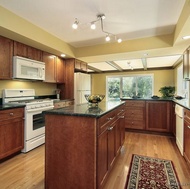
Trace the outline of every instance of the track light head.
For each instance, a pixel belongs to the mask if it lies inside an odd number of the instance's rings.
[[[96,27],[95,22],[92,22],[91,25],[91,29],[94,29],[92,30],[96,29]]]
[[[75,21],[72,26],[73,29],[77,29],[78,27],[79,22],[77,18],[75,18]]]
[[[109,34],[108,34],[105,39],[106,41],[110,41],[110,38]]]

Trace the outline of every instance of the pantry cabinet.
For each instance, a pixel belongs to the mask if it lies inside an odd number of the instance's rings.
[[[190,110],[184,109],[184,156],[190,167]]]
[[[2,159],[17,152],[22,151],[20,150],[24,148],[24,108],[13,108],[15,109],[1,110],[0,113],[0,159]]]
[[[33,47],[26,45],[16,41],[14,41],[14,56],[19,56],[31,59],[33,60],[42,61],[42,51]]]
[[[13,41],[7,38],[0,36],[0,79],[12,79],[12,64],[13,48]]]

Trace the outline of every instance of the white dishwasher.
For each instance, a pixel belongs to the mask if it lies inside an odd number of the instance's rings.
[[[184,111],[183,107],[177,104],[175,106],[176,122],[176,143],[182,155],[183,155],[184,141],[184,124],[183,126],[184,122]]]

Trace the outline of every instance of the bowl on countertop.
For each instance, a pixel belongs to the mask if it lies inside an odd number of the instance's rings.
[[[99,103],[104,99],[105,95],[98,94],[92,95],[88,95],[86,94],[84,95],[86,99],[89,103],[98,105],[98,103]]]

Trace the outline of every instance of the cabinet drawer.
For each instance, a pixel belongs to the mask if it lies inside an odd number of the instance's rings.
[[[125,128],[140,129],[144,129],[145,127],[145,123],[139,120],[131,120],[125,119]]]
[[[129,119],[134,118],[139,120],[143,120],[144,118],[144,114],[142,109],[126,109],[125,114],[126,118],[131,118]]]
[[[126,101],[125,106],[128,107],[145,107],[145,101],[142,101],[132,100],[130,101]]]
[[[11,119],[17,118],[20,117],[24,117],[24,108],[14,108],[16,109],[12,109],[4,110],[0,111],[0,121]]]
[[[116,120],[117,120],[117,110],[115,110],[105,115],[98,119],[98,135],[102,133],[104,131]]]
[[[184,119],[188,122],[190,122],[190,111],[184,108]]]

